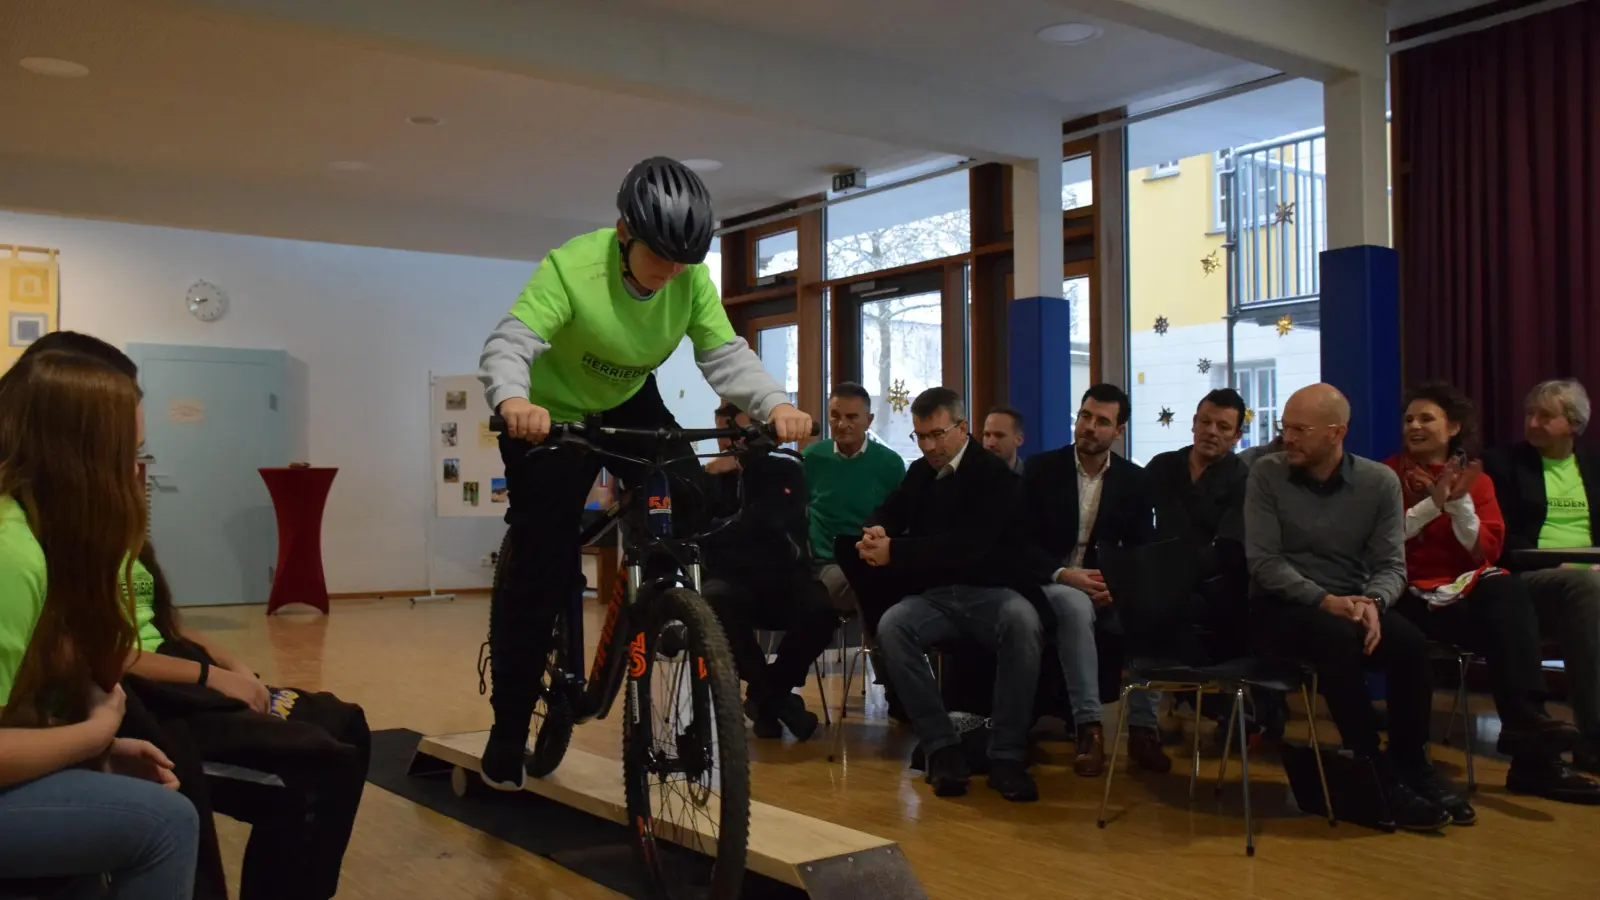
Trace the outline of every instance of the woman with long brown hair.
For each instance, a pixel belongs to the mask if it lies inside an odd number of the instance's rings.
[[[81,354],[49,351],[31,354],[0,379],[0,879],[110,878],[112,897],[169,900],[191,897],[198,828],[195,810],[175,789],[170,760],[147,742],[114,738],[126,703],[118,682],[135,641],[131,597],[119,587],[142,546],[146,522],[144,499],[135,472],[143,425],[136,384],[103,363]]]

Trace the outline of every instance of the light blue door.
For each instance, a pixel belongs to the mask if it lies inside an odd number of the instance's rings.
[[[284,352],[144,344],[131,344],[127,350],[139,367],[144,400],[151,507],[152,539],[179,606],[265,603],[269,596],[277,548],[275,519],[271,498],[257,469],[288,464],[284,401],[288,361]]]

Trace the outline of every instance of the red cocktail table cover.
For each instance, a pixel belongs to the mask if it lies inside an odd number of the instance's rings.
[[[321,522],[327,498],[338,468],[263,468],[259,470],[273,499],[278,527],[278,551],[276,572],[267,608],[268,615],[291,603],[303,603],[327,613],[329,604],[321,553]]]

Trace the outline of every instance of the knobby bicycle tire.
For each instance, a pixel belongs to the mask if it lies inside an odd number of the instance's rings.
[[[545,666],[534,717],[530,723],[532,746],[525,759],[524,769],[529,775],[538,778],[546,777],[559,766],[569,748],[575,726],[572,713],[567,707],[570,698],[553,690],[553,686],[566,673],[567,657],[567,608],[563,603],[556,611],[552,624],[551,648]],[[502,542],[496,563],[491,591],[496,595],[509,577],[511,555],[514,551],[509,529]]]
[[[744,716],[739,698],[739,684],[728,642],[718,619],[705,600],[689,589],[674,588],[657,596],[629,642],[628,687],[623,726],[625,792],[630,826],[638,858],[659,900],[687,899],[732,900],[738,898],[746,868],[749,822],[749,765]],[[664,811],[673,803],[691,804],[706,812],[708,803],[691,799],[698,791],[686,784],[681,790],[659,782],[650,767],[656,744],[656,706],[663,698],[652,696],[652,677],[663,662],[679,663],[676,672],[688,674],[694,725],[712,724],[717,749],[712,760],[717,791],[715,848],[701,844],[699,850],[714,859],[708,884],[682,885],[679,874],[702,867],[703,863],[668,837],[673,824],[658,821],[657,801]],[[685,644],[675,660],[657,659],[658,642],[665,626],[680,621],[686,629]],[[674,750],[682,752],[684,739],[675,735]]]

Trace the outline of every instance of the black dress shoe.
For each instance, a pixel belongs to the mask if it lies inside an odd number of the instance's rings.
[[[1558,757],[1551,759],[1513,759],[1506,781],[1507,788],[1511,793],[1538,796],[1561,802],[1585,805],[1600,805],[1600,784],[1576,771]]]
[[[818,716],[808,710],[801,695],[791,692],[786,692],[774,698],[770,704],[772,712],[783,726],[787,727],[797,740],[803,742],[809,740],[817,730],[819,723]]]
[[[781,739],[783,731],[783,725],[775,714],[770,704],[758,702],[754,697],[746,699],[743,708],[746,717],[752,720],[752,731],[757,738],[767,740]]]
[[[1581,734],[1571,724],[1546,716],[1512,727],[1503,726],[1495,748],[1500,754],[1508,757],[1533,756],[1546,757],[1580,749],[1584,743]]]
[[[965,795],[971,778],[971,771],[964,754],[964,749],[959,744],[942,748],[928,755],[925,780],[932,785],[935,795],[942,797],[955,797]]]
[[[1000,794],[1004,799],[1014,802],[1036,802],[1039,798],[1037,784],[1021,761],[1010,760],[991,760],[987,782],[988,786]]]
[[[1448,814],[1449,824],[1459,826],[1468,826],[1476,823],[1476,812],[1469,802],[1443,777],[1430,762],[1419,765],[1403,768],[1401,774],[1404,781],[1416,794],[1433,806]]]

